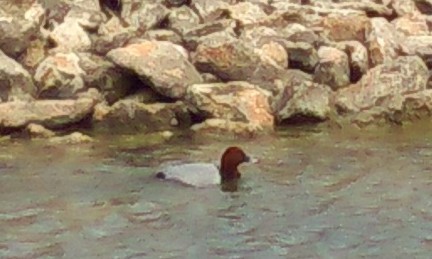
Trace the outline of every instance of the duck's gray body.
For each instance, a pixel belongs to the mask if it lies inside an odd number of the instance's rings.
[[[191,164],[186,164],[167,166],[163,168],[157,175],[158,178],[160,178],[180,182],[184,184],[193,186],[198,187],[204,187],[209,186],[216,185],[220,184],[221,180],[218,167],[216,165],[209,163],[189,163]]]

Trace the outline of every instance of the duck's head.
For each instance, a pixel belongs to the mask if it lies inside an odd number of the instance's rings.
[[[237,167],[242,163],[247,162],[251,161],[250,160],[249,156],[247,156],[243,150],[238,147],[230,147],[226,149],[221,158],[220,168],[220,172],[221,178],[222,183],[230,181],[235,180],[241,177],[241,175],[239,172]]]

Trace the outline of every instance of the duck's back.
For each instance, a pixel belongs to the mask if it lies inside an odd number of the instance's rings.
[[[160,173],[158,173],[158,177],[164,179],[176,181],[189,185],[199,187],[203,187],[220,184],[220,177],[218,168],[214,164],[206,163],[192,163],[190,164],[184,164],[178,165],[168,166],[162,169]]]

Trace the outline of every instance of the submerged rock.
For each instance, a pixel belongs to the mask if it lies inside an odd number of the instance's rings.
[[[145,104],[135,100],[122,100],[111,106],[108,106],[101,104],[96,107],[93,119],[93,123],[95,130],[104,132],[117,133],[127,133],[150,132],[177,129],[183,127],[188,127],[191,123],[191,118],[185,105],[181,102],[173,103],[159,103]]]
[[[56,144],[72,144],[89,143],[94,141],[93,138],[79,132],[75,132],[64,136],[60,136],[52,137],[48,139],[49,143]]]

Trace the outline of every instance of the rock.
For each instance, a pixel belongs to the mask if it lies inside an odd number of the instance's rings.
[[[191,123],[191,118],[185,105],[181,102],[173,103],[159,103],[147,104],[141,103],[135,100],[121,100],[110,107],[104,106],[97,106],[93,119],[94,128],[98,131],[113,133],[126,133],[149,132],[168,130],[185,127],[189,127]]]
[[[323,29],[324,27],[324,33],[330,40],[337,41],[350,41],[355,40],[361,42],[365,42],[365,33],[370,26],[370,20],[367,16],[363,15],[351,15],[347,16],[343,15],[329,15],[323,19],[322,24]]]
[[[164,4],[168,7],[180,7],[184,5],[187,5],[190,0],[164,0]]]
[[[391,0],[391,7],[395,12],[398,16],[411,15],[415,14],[419,14],[419,11],[416,6],[413,0]]]
[[[98,89],[101,93],[105,101],[111,104],[127,95],[136,85],[136,81],[132,75],[120,69],[115,65],[102,57],[88,53],[78,53],[80,67],[85,73],[81,76],[86,88],[92,87]]]
[[[104,19],[103,15],[100,11],[98,7],[95,11],[95,9],[91,9],[87,6],[83,8],[78,6],[73,6],[69,11],[64,18],[64,22],[75,22],[79,24],[80,26],[86,30],[91,31],[96,31],[102,23]]]
[[[345,53],[335,48],[329,47],[321,47],[318,51],[319,61],[315,69],[315,73],[314,80],[319,83],[328,85],[334,90],[342,88],[346,86],[350,83],[350,73],[348,57]]]
[[[45,58],[47,54],[48,45],[47,41],[41,38],[37,38],[39,39],[32,40],[29,44],[28,49],[27,47],[26,51],[16,60],[25,67],[30,73],[34,74],[34,72],[37,67]]]
[[[52,137],[48,139],[49,143],[56,144],[77,144],[94,142],[93,138],[90,137],[79,132],[75,132],[68,135],[62,136]]]
[[[45,98],[56,98],[65,99],[73,97],[80,91],[85,91],[85,83],[83,79],[85,72],[80,66],[80,59],[78,55],[72,52],[70,53],[58,53],[48,57],[37,67],[34,78],[39,88],[40,97]]]
[[[263,129],[273,129],[274,119],[271,113],[269,102],[270,93],[254,85],[244,82],[230,82],[226,83],[200,84],[191,85],[188,89],[185,100],[194,107],[199,115],[205,118],[216,118],[231,121],[245,123],[258,126]]]
[[[177,32],[182,35],[185,32],[195,27],[200,24],[200,20],[199,15],[195,14],[193,10],[186,6],[183,6],[172,10],[168,16],[168,27],[172,30]]]
[[[386,19],[382,18],[370,18],[371,23],[371,27],[366,33],[367,37],[366,46],[370,54],[370,59],[372,67],[386,62],[391,61],[397,58],[401,48],[400,43],[402,41],[401,36],[395,29]]]
[[[426,85],[429,77],[429,73],[427,68],[423,61],[418,57],[414,56],[409,56],[398,58],[385,64],[380,65],[372,69],[356,84],[338,91],[335,96],[335,105],[338,112],[346,116],[354,115],[354,120],[361,124],[369,124],[382,117],[389,118],[401,111],[406,96],[426,90]]]
[[[114,16],[104,23],[99,27],[97,35],[93,35],[93,40],[92,38],[93,45],[93,49],[96,53],[100,55],[104,55],[113,49],[120,47],[124,45],[131,39],[135,36],[135,32],[132,28],[128,27],[128,28],[124,27],[118,17]]]
[[[24,134],[31,138],[50,138],[56,135],[55,134],[52,130],[47,129],[41,125],[33,123],[29,123],[31,124],[28,124],[24,131]]]
[[[13,17],[5,15],[0,14],[0,48],[4,53],[13,58],[16,58],[24,52],[28,47],[30,43],[32,38],[37,38],[40,34],[37,24],[33,21],[26,20],[20,17]]]
[[[189,62],[187,51],[180,46],[169,42],[148,41],[144,41],[139,44],[132,44],[122,48],[115,49],[109,52],[107,56],[115,63],[121,67],[130,70],[134,72],[142,78],[151,82],[151,87],[156,91],[165,96],[172,98],[180,98],[184,96],[187,86],[196,83],[202,82],[202,78],[193,65]]]
[[[139,31],[144,32],[147,30],[157,28],[161,23],[165,19],[169,13],[169,10],[163,5],[159,3],[153,3],[145,1],[135,0],[125,1],[122,7],[121,17],[130,25],[136,27]]]
[[[308,43],[304,42],[295,42],[297,43],[287,41],[283,41],[282,43],[288,54],[289,62],[289,67],[291,68],[300,69],[307,72],[311,72],[315,71],[316,65],[318,64],[319,60],[318,54],[314,47]]]
[[[162,29],[157,29],[155,30],[150,30],[145,32],[147,33],[144,34],[143,38],[147,40],[162,41],[168,41],[178,45],[182,45],[183,44],[183,40],[181,36],[175,32],[170,30]]]
[[[369,59],[367,50],[364,45],[357,41],[342,41],[335,46],[340,50],[345,52],[348,56],[350,71],[350,81],[354,83],[361,79],[362,76],[366,73],[369,68]]]
[[[249,27],[244,29],[241,34],[239,38],[244,41],[249,42],[256,47],[261,47],[262,45],[272,41],[272,38],[277,38],[279,35],[277,31],[269,27],[265,26],[255,26],[253,27]]]
[[[192,57],[194,63],[198,69],[202,72],[212,73],[225,81],[248,81],[256,84],[265,89],[272,91],[277,91],[271,81],[285,69],[277,64],[265,54],[255,49],[253,45],[247,42],[231,37],[223,35],[216,35],[212,34],[199,45]]]
[[[319,35],[312,30],[302,25],[297,23],[293,23],[285,27],[281,30],[279,30],[279,35],[283,37],[283,39],[288,40],[288,41],[297,43],[300,42],[304,42],[309,44],[315,48],[319,49],[318,48],[325,45],[329,45],[327,43],[328,40]]]
[[[405,41],[403,43],[405,48],[404,49],[404,54],[409,55],[416,55],[422,58],[424,62],[425,62],[429,69],[432,69],[432,36],[409,36],[411,37],[406,37]]]
[[[424,16],[420,15],[413,15],[415,16],[408,15],[404,15],[406,16],[399,17],[392,21],[392,23],[395,29],[402,34],[406,36],[424,36],[429,34],[429,30],[426,18]]]
[[[30,123],[36,123],[48,128],[55,128],[64,127],[81,121],[92,113],[95,103],[93,100],[86,98],[82,98],[77,100],[40,100],[29,102],[21,101],[17,101],[2,103],[0,103],[0,128],[17,128],[24,127]]]
[[[30,74],[18,63],[0,51],[0,104],[3,100],[3,102],[16,100],[29,100],[33,99],[36,95],[36,88],[34,84]]]
[[[56,27],[50,34],[50,40],[55,44],[57,51],[85,51],[90,50],[92,43],[89,36],[86,31],[82,28],[78,22],[74,20],[67,20]]]
[[[85,96],[99,102],[107,101],[111,103],[126,95],[133,85],[134,80],[130,78],[111,63],[97,56],[86,53],[70,53],[68,54],[59,54],[46,58],[50,60],[45,60],[38,69],[35,77],[40,88],[39,97],[51,99],[73,99],[78,97]]]
[[[247,26],[255,24],[259,24],[260,21],[265,19],[267,18],[267,14],[257,5],[250,2],[241,2],[234,5],[228,6],[227,8],[229,15],[229,17],[239,22],[241,26]]]
[[[429,118],[432,114],[432,89],[428,89],[423,91],[411,94],[406,95],[403,103],[401,120],[404,121],[411,120],[415,120]]]
[[[183,38],[187,49],[190,50],[195,51],[198,45],[206,41],[206,39],[214,37],[215,36],[211,34],[220,35],[224,35],[227,37],[236,37],[235,30],[237,26],[235,21],[230,19],[223,19],[218,21],[202,24],[190,29],[183,33]]]
[[[192,9],[197,11],[199,16],[201,17],[204,23],[211,22],[215,21],[223,15],[225,9],[226,10],[230,4],[233,4],[237,1],[233,0],[191,0],[191,5]]]
[[[287,76],[284,80],[279,83],[282,84],[283,90],[272,99],[272,108],[278,122],[289,119],[304,118],[312,120],[318,120],[322,121],[327,119],[331,110],[330,101],[331,91],[328,86],[323,85],[312,82],[310,76],[300,71],[292,70],[287,72]]]
[[[263,62],[267,56],[269,65],[275,64],[279,67],[286,68],[288,67],[288,54],[284,47],[280,44],[276,42],[272,41],[269,42],[264,44],[257,49],[263,58]]]

